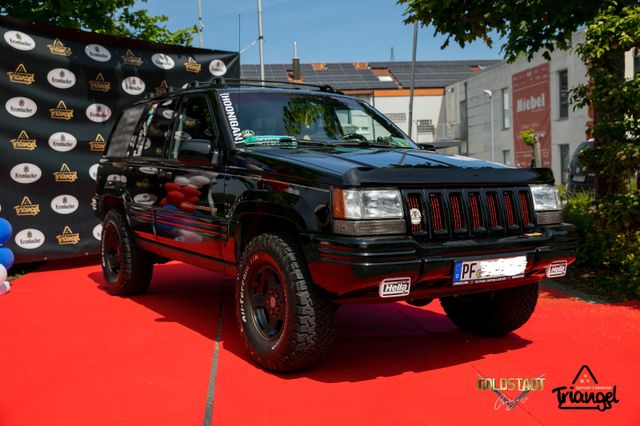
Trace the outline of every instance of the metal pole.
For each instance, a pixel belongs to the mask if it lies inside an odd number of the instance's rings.
[[[199,43],[199,47],[203,49],[203,31],[204,25],[203,27],[202,8],[202,0],[198,0],[198,25]]]
[[[257,0],[258,14],[258,28],[259,34],[258,38],[259,42],[260,58],[260,80],[265,80],[264,69],[264,61],[263,38],[262,15],[262,0]]]
[[[410,96],[409,101],[408,124],[409,128],[408,131],[408,135],[411,139],[412,135],[412,130],[413,124],[412,120],[413,114],[413,104],[414,96],[415,76],[416,54],[417,43],[418,29],[418,24],[416,21],[414,24],[413,42],[412,63],[411,77]]]
[[[491,161],[495,163],[494,148],[494,113],[492,93],[489,97],[490,101],[491,117]]]
[[[241,48],[241,14],[238,14],[238,52],[240,52]]]

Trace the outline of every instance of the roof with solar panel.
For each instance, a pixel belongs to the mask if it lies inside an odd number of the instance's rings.
[[[310,84],[329,85],[338,90],[363,90],[406,89],[410,88],[412,66],[410,61],[389,61],[385,62],[323,63],[300,63],[301,80],[293,80],[293,64],[265,64],[265,80],[288,82],[298,81]],[[458,61],[416,61],[415,88],[442,88],[465,79],[485,69],[502,63],[498,60],[462,60]],[[260,67],[256,64],[241,65],[241,79],[258,80],[260,76]]]

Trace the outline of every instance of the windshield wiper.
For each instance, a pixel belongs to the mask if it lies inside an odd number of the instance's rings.
[[[340,142],[335,144],[340,146],[347,147],[360,147],[367,148],[371,147],[386,148],[394,148],[388,144],[384,144],[376,143],[369,141],[360,141],[356,142]]]

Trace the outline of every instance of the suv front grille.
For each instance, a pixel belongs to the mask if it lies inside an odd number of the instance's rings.
[[[440,238],[449,238],[453,239],[487,235],[513,235],[526,232],[534,227],[532,205],[530,192],[529,188],[493,188],[489,189],[443,189],[403,190],[407,210],[418,209],[423,219],[418,224],[410,222],[408,229],[417,237]]]

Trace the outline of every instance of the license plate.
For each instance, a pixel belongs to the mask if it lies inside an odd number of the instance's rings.
[[[453,280],[453,285],[460,285],[484,282],[498,281],[515,278],[523,277],[526,269],[527,261],[526,256],[518,256],[514,257],[481,260],[455,261]]]
[[[562,277],[566,275],[568,261],[557,261],[559,262],[554,262],[547,267],[546,273],[546,277],[551,278]]]
[[[586,178],[584,175],[576,175],[571,179],[575,182],[577,182],[581,183],[585,182]]]

